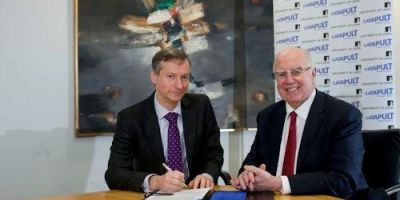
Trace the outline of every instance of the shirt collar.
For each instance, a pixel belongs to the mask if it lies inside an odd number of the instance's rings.
[[[309,111],[314,100],[316,95],[316,91],[315,88],[311,95],[307,98],[305,102],[304,102],[295,110],[286,102],[286,107],[287,115],[288,115],[293,111],[295,111],[298,116],[299,115],[302,119],[306,119],[308,115]]]
[[[180,116],[181,114],[181,102],[179,101],[177,105],[174,109],[170,111],[163,107],[158,101],[155,93],[154,98],[154,104],[156,113],[159,120],[163,119],[165,115],[169,113],[170,112],[174,112],[179,114]]]

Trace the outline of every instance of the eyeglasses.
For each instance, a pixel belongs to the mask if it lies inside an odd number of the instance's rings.
[[[302,75],[303,73],[304,72],[310,69],[311,69],[311,67],[301,68],[302,67],[298,67],[294,69],[291,69],[289,72],[287,71],[279,72],[275,72],[273,73],[273,77],[278,80],[283,80],[287,78],[288,77],[288,73],[289,73],[290,73],[291,77],[298,77]]]

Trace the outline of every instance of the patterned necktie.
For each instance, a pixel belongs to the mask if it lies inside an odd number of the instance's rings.
[[[178,113],[171,112],[166,115],[163,117],[169,121],[168,134],[168,138],[167,157],[168,155],[167,162],[168,166],[173,170],[178,170],[182,172],[183,172],[183,168],[182,153],[181,143],[179,131],[177,125],[177,121]]]
[[[290,114],[290,122],[289,133],[287,141],[285,155],[283,165],[282,175],[284,175],[289,176],[294,174],[294,168],[296,149],[296,119],[297,115],[293,110]]]

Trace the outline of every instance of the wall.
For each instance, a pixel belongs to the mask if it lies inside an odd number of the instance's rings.
[[[72,118],[73,114],[72,67],[72,5],[72,1],[58,0],[20,0],[12,1],[0,0],[0,23],[1,29],[0,46],[0,96],[1,100],[0,109],[0,199],[31,199],[48,195],[84,192],[89,172],[97,138],[77,139],[73,136]]]
[[[73,8],[72,1],[62,0],[0,0],[0,100],[0,199],[14,200],[35,199],[40,197],[103,190],[107,189],[103,177],[104,172],[109,154],[109,148],[112,137],[75,138],[73,132],[73,68],[72,41],[73,25],[72,18]],[[225,156],[226,160],[224,168],[235,174],[242,159],[250,146],[254,132],[250,131],[243,134],[235,133],[231,134],[223,133],[221,139],[226,152]],[[400,9],[399,2],[393,1],[393,9]],[[395,24],[399,24],[399,12],[394,11],[397,15]],[[399,32],[399,26],[395,26],[396,36]],[[399,87],[396,94],[400,94]],[[398,68],[396,73],[400,73]]]

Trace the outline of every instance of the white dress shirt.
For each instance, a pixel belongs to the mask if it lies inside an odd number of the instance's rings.
[[[280,148],[279,158],[277,167],[276,176],[280,176],[282,181],[282,187],[281,194],[291,194],[291,188],[287,176],[282,176],[282,172],[283,164],[286,148],[287,140],[289,132],[289,128],[290,120],[289,114],[293,111],[297,114],[296,125],[296,150],[294,167],[294,174],[296,174],[297,168],[297,159],[305,124],[312,104],[315,98],[316,90],[314,90],[308,99],[295,110],[286,102],[286,113]]]

